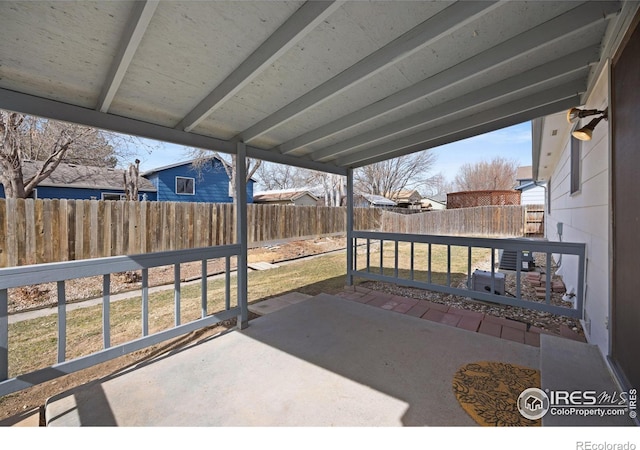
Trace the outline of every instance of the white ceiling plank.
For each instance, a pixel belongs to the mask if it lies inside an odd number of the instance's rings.
[[[131,16],[124,31],[120,45],[107,76],[97,104],[97,109],[101,112],[107,112],[123,79],[148,26],[159,3],[159,0],[149,0],[145,1],[135,2]]]
[[[457,2],[422,23],[324,83],[305,94],[239,134],[238,139],[249,142],[275,128],[279,125],[295,117],[310,108],[338,94],[354,84],[374,75],[389,66],[413,54],[441,37],[448,35],[480,16],[495,8],[499,3],[492,1],[488,2]]]
[[[498,82],[486,87],[469,93],[429,109],[338,143],[334,145],[316,151],[311,154],[311,159],[318,161],[325,161],[338,158],[356,148],[427,124],[451,115],[460,113],[470,108],[502,98],[553,80],[585,69],[598,60],[598,54],[599,46],[591,46],[578,51],[504,80]]]
[[[620,7],[618,2],[599,3],[587,2],[551,20],[524,32],[437,74],[359,110],[328,123],[280,145],[275,148],[283,153],[290,153],[304,146],[321,140],[376,118],[421,99],[435,92],[449,87],[454,84],[467,80],[478,74],[539,49],[588,27],[608,19],[605,15],[613,13]]]
[[[231,98],[282,55],[295,45],[320,23],[336,11],[345,2],[341,1],[307,1],[281,26],[211,92],[191,111],[183,119],[175,128],[189,132],[226,101]]]
[[[186,146],[219,151],[225,153],[235,153],[235,143],[216,138],[189,133],[142,121],[99,111],[70,104],[0,88],[0,108],[36,116],[78,124],[135,136],[157,140]]]
[[[4,109],[51,119],[69,122],[130,135],[186,146],[232,154],[236,152],[236,144],[233,142],[180,130],[98,111],[52,100],[0,88],[0,109]],[[307,158],[297,158],[271,151],[247,146],[247,155],[253,158],[320,171],[342,175],[346,175],[346,169],[330,164],[313,161]]]
[[[358,152],[336,160],[336,165],[347,166],[364,161],[373,157],[389,154],[395,151],[422,145],[426,142],[457,133],[473,127],[498,120],[552,103],[558,100],[573,97],[579,98],[578,94],[586,89],[586,80],[578,79],[528,96],[487,110],[480,114],[474,114],[440,126],[417,133]]]

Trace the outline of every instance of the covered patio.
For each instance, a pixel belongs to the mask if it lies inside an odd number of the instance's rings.
[[[236,162],[236,244],[189,251],[127,256],[82,262],[0,269],[0,396],[235,316],[238,330],[124,374],[51,401],[47,413],[49,425],[177,425],[180,418],[198,425],[471,425],[470,421],[451,399],[450,372],[471,358],[499,359],[540,368],[544,346],[535,348],[382,311],[328,296],[320,296],[248,323],[246,157],[345,176],[347,196],[347,286],[355,276],[398,281],[398,264],[388,273],[373,273],[353,251],[358,242],[389,241],[400,243],[469,247],[504,248],[517,252],[533,244],[521,241],[470,240],[463,242],[432,236],[386,235],[353,229],[353,173],[357,168],[509,126],[580,105],[606,61],[602,56],[618,43],[638,5],[629,1],[558,1],[358,2],[326,1],[290,2],[184,2],[150,1],[78,2],[17,1],[0,3],[0,98],[0,108],[233,155]],[[143,294],[142,339],[112,347],[109,338],[109,274],[124,268],[144,271],[163,262],[204,261],[212,257],[238,257],[237,294],[220,314],[206,314],[206,282],[203,283],[203,318],[165,331],[148,335]],[[7,289],[43,279],[59,283],[59,363],[40,372],[9,378]],[[86,275],[104,276],[104,351],[78,360],[65,361],[65,279]],[[549,263],[554,252],[576,256],[580,281],[585,263],[584,244],[550,243],[540,248]],[[150,393],[158,407],[132,413],[121,405],[145,401]],[[583,285],[579,285],[571,316],[581,318]],[[489,293],[479,293],[482,300],[494,299],[495,273],[492,267]],[[414,267],[406,285],[432,287],[430,271],[427,283],[414,280]],[[255,414],[256,404],[246,401],[249,395],[258,400],[265,415]],[[220,410],[211,406],[217,394],[223,394]],[[457,292],[448,284],[441,291]],[[211,393],[204,404],[202,392]]]
[[[542,387],[571,386],[575,389],[615,390],[615,384],[593,346],[560,337],[542,334],[539,348],[398,313],[338,297],[322,294],[253,320],[247,329],[203,340],[125,371],[66,392],[50,399],[45,410],[47,426],[238,426],[319,427],[473,426],[477,425],[456,400],[452,386],[453,375],[464,364],[482,361],[503,362],[542,370]],[[628,417],[550,417],[543,419],[543,425],[598,426],[632,425]]]

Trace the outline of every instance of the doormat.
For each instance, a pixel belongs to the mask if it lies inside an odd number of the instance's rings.
[[[457,400],[465,411],[479,424],[485,426],[541,426],[541,419],[531,420],[521,416],[517,406],[517,401],[520,394],[526,389],[535,387],[540,388],[540,372],[535,369],[499,362],[474,362],[461,367],[456,373],[453,380],[453,387]]]

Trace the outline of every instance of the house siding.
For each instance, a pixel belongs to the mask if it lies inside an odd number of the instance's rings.
[[[37,186],[37,199],[61,199],[82,200],[101,199],[103,193],[113,193],[124,194],[124,190],[112,189],[97,189],[77,188],[65,187]],[[156,192],[147,192],[147,200],[152,201],[156,200]],[[0,185],[0,198],[5,198],[4,186]],[[140,199],[142,199],[143,192],[139,192]]]
[[[545,204],[545,191],[544,187],[538,186],[529,189],[523,190],[521,196],[521,205],[540,205]]]
[[[157,201],[186,202],[231,203],[233,199],[229,194],[229,178],[221,162],[214,160],[200,171],[187,164],[162,170],[145,176],[157,188]],[[176,177],[186,177],[195,179],[195,194],[177,194],[175,187]],[[253,183],[251,179],[247,184],[247,203],[253,203]]]
[[[587,251],[584,328],[589,342],[598,346],[604,355],[609,353],[609,334],[608,327],[610,302],[609,225],[610,209],[609,205],[610,191],[610,154],[608,122],[603,122],[594,130],[592,141],[582,141],[580,168],[580,191],[570,194],[570,137],[564,144],[561,154],[551,175],[550,192],[551,202],[545,228],[548,239],[586,243]],[[608,102],[608,68],[604,68],[592,93],[586,103],[585,108],[605,109]],[[563,256],[558,273],[563,276],[568,292],[577,292],[577,258]],[[562,221],[563,235],[558,234],[558,225]],[[587,118],[581,124],[585,124],[591,119]]]

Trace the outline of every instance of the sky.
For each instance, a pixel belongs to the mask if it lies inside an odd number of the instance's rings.
[[[498,156],[516,160],[520,166],[531,165],[531,134],[530,121],[517,125],[431,149],[437,156],[431,175],[442,173],[448,181],[452,181],[461,166],[466,163],[473,163],[490,160]],[[140,166],[141,172],[190,159],[187,147],[154,141],[147,141],[150,148],[140,150],[137,155],[141,162]]]

